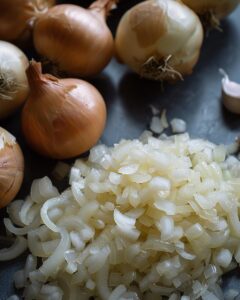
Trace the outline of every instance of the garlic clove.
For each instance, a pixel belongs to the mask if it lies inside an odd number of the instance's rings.
[[[223,103],[226,108],[233,113],[238,114],[240,114],[240,84],[236,83],[237,82],[230,81],[229,77],[226,72],[222,69],[219,69],[220,73],[224,76],[222,80],[222,95]]]

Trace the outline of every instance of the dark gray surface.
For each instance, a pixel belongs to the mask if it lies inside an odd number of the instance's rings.
[[[186,120],[191,136],[206,138],[217,143],[230,143],[239,135],[240,125],[240,117],[227,112],[221,105],[221,77],[218,71],[220,67],[226,70],[232,79],[240,82],[240,7],[233,14],[222,23],[223,32],[213,31],[206,37],[199,62],[191,76],[185,78],[184,82],[180,82],[175,85],[164,84],[164,91],[162,91],[160,83],[145,80],[132,73],[126,66],[118,64],[114,59],[100,75],[90,80],[102,93],[107,103],[108,117],[106,128],[102,137],[102,142],[111,145],[123,138],[137,138],[143,130],[147,128],[151,119],[151,111],[148,105],[152,104],[157,107],[167,109],[167,118],[179,117]],[[38,156],[27,147],[21,134],[20,123],[20,115],[19,113],[4,121],[0,121],[0,125],[6,128],[16,136],[23,149],[26,161],[26,169],[24,183],[18,197],[25,197],[29,191],[31,181],[35,178],[50,174],[55,162]],[[0,300],[4,300],[14,292],[12,281],[13,272],[23,266],[24,257],[5,263],[0,263]],[[109,23],[114,33],[117,22],[124,10],[138,1],[123,1],[119,5],[119,9],[113,13],[109,19]],[[236,270],[224,278],[224,287],[240,287],[238,279],[239,271]],[[1,221],[6,210],[0,210],[0,234],[4,234],[4,229]],[[29,54],[30,58],[35,55]]]

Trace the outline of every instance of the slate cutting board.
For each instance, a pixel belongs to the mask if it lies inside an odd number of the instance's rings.
[[[149,125],[152,115],[149,105],[153,105],[159,108],[166,108],[169,120],[174,117],[183,118],[187,123],[187,129],[191,136],[205,138],[220,144],[232,143],[240,133],[240,117],[226,111],[221,104],[221,77],[218,71],[219,67],[225,69],[233,80],[240,82],[240,6],[232,15],[222,22],[222,32],[212,30],[205,39],[200,59],[191,76],[186,77],[183,82],[179,82],[175,85],[164,84],[163,90],[160,83],[142,79],[132,72],[125,66],[118,63],[114,58],[102,73],[90,80],[100,91],[106,100],[108,115],[107,124],[101,141],[107,145],[111,145],[117,142],[122,138],[137,138]],[[32,179],[51,174],[56,161],[46,159],[37,155],[28,148],[21,133],[20,124],[20,111],[13,116],[4,121],[0,121],[0,125],[14,134],[17,138],[23,150],[26,162],[25,180],[17,198],[24,198],[28,193]],[[12,261],[0,264],[0,300],[4,300],[14,293],[13,280],[13,275],[15,271],[23,267],[26,254]],[[119,20],[124,11],[139,1],[131,0],[123,0],[119,5],[118,10],[113,11],[108,20],[109,25],[114,33]],[[234,287],[240,291],[239,269],[224,276],[223,285],[224,291]],[[0,235],[4,235],[4,228],[2,224],[2,220],[6,210],[0,210]],[[32,49],[27,49],[28,58],[37,57]],[[75,1],[75,3],[88,6],[89,1]],[[5,246],[0,238],[0,247]],[[73,1],[60,1],[66,3],[74,3]]]

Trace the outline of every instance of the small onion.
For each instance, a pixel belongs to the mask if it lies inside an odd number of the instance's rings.
[[[106,118],[106,109],[104,101],[102,97],[95,87],[85,81],[77,79],[58,79],[48,74],[44,75],[41,72],[41,65],[32,61],[27,71],[30,88],[30,95],[22,111],[22,127],[26,140],[33,149],[42,155],[58,159],[70,158],[89,150],[99,139],[104,129]]]
[[[112,34],[106,24],[106,15],[111,8],[114,2],[113,0],[97,0],[87,9],[75,5],[65,4],[56,6],[52,8],[45,14],[40,17],[37,21],[34,28],[34,44],[37,52],[55,65],[59,71],[64,71],[72,75],[83,76],[91,76],[101,71],[108,63],[112,57],[114,44]]]
[[[21,186],[23,179],[24,164],[24,160],[22,152],[15,139],[11,134],[1,127],[0,128],[0,208],[4,207],[11,201],[12,201],[18,192]]]
[[[32,26],[35,20],[40,14],[45,13],[48,8],[55,4],[55,0],[0,0],[0,39],[16,43],[22,44],[29,40],[32,30]]]
[[[155,80],[174,80],[182,79],[182,76],[191,73],[193,68],[198,60],[199,54],[203,39],[203,29],[200,21],[197,15],[185,5],[179,2],[172,0],[149,0],[136,5],[125,13],[122,18],[117,29],[115,42],[116,48],[116,54],[119,60],[129,65],[132,69],[143,77]]]
[[[198,14],[201,15],[207,15],[211,16],[216,19],[216,21],[221,19],[225,17],[229,14],[238,6],[239,2],[239,0],[192,0],[181,0],[182,2],[188,6]]]
[[[18,48],[12,44],[4,41],[0,41],[0,119],[4,118],[14,113],[16,109],[20,107],[26,99],[28,94],[29,89],[28,84],[27,78],[25,72],[29,64],[28,60],[24,53]]]

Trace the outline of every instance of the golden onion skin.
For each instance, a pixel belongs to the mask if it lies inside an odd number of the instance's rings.
[[[28,42],[31,36],[33,23],[38,15],[44,13],[47,9],[55,4],[56,0],[0,0],[0,39],[24,46],[24,43]]]
[[[191,74],[194,67],[198,61],[203,39],[203,28],[198,17],[193,11],[183,4],[172,0],[149,0],[138,4],[126,12],[121,19],[117,29],[115,41],[116,56],[122,62],[126,64],[133,70],[141,76],[149,79],[158,80],[175,81],[181,79],[184,75]]]
[[[212,13],[216,18],[221,19],[225,17],[231,13],[238,5],[240,0],[191,0],[181,0],[182,2],[188,6],[198,14],[203,15],[207,13]]]
[[[45,14],[40,17],[37,21],[34,28],[34,44],[38,53],[57,66],[57,70],[64,71],[74,76],[90,76],[99,73],[109,62],[113,54],[114,44],[112,34],[106,24],[104,15],[97,13],[96,10],[86,9],[73,5],[66,5],[58,5],[52,8]]]
[[[0,149],[0,208],[4,207],[13,200],[19,191],[22,184],[23,179],[24,175],[24,160],[22,152],[18,144],[16,143],[10,145],[5,143],[4,149]],[[7,131],[0,127],[0,136],[3,132],[5,133]]]
[[[95,87],[88,82],[78,79],[58,79],[49,75],[42,75],[38,69],[38,64],[32,63],[27,71],[30,88],[30,95],[26,102],[22,111],[22,128],[25,138],[28,143],[35,151],[44,156],[57,159],[64,159],[77,156],[89,150],[92,146],[96,144],[104,129],[106,120],[106,108],[105,103],[101,95]]]

